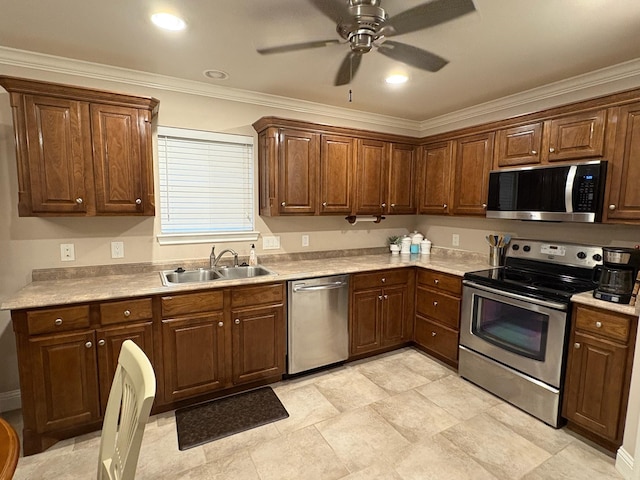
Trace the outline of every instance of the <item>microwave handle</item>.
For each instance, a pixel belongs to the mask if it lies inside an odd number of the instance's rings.
[[[577,165],[571,165],[568,171],[565,187],[565,211],[568,213],[573,213],[573,195],[574,185],[577,169]]]

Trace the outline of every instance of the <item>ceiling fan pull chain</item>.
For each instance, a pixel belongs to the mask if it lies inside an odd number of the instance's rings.
[[[349,93],[349,98],[348,96],[349,100],[348,100],[351,104],[352,100],[352,91],[350,88]]]

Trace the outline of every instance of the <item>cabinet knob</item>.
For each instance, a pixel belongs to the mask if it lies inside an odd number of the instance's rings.
[[[58,326],[62,325],[63,321],[62,318],[56,318],[54,322],[55,325]]]
[[[379,295],[378,298],[380,300],[382,300],[383,297],[381,296],[383,295]]]
[[[381,206],[382,208],[386,207],[386,203],[382,203]]]
[[[485,209],[487,208],[487,204],[486,203],[482,203],[482,208]]]
[[[91,341],[87,341],[85,344],[85,347],[88,349],[92,347],[93,346]]]
[[[123,313],[124,317],[129,317],[131,314],[130,310],[125,310]]]
[[[223,327],[224,324],[221,320],[219,323],[218,321],[218,326],[221,327]]]
[[[600,321],[596,321],[595,324],[596,328],[600,328],[602,327],[602,323]]]
[[[83,199],[79,197],[77,198],[76,198],[75,202],[79,205],[83,203]]]
[[[382,283],[385,283],[386,282],[386,278],[383,277],[381,280]]]
[[[234,321],[235,324],[238,325],[240,324],[240,319],[236,318]]]
[[[443,204],[443,209],[445,209],[449,206],[446,204],[447,203]]]
[[[439,279],[434,279],[434,284],[437,284],[435,285],[439,284]]]
[[[435,337],[436,336],[436,332],[432,331],[431,333],[432,337]]]
[[[283,206],[286,206],[286,202],[282,202],[281,205],[281,206],[285,207]]]
[[[532,155],[536,155],[537,153],[537,151],[536,150],[532,150],[531,153]]]
[[[322,206],[325,207],[327,206],[327,202],[326,201],[322,203]]]
[[[392,203],[391,206],[391,208],[395,208],[396,204],[395,206],[395,203]]]
[[[139,198],[138,197],[135,201],[135,202],[137,205],[141,205],[142,204],[142,200]]]
[[[388,295],[386,293],[383,297],[384,299],[388,299]]]
[[[105,341],[104,339],[100,339],[98,342],[99,347],[100,346],[104,346],[106,342]]]
[[[577,342],[575,344],[574,342],[574,347],[575,349],[579,349],[581,348],[581,344]]]
[[[550,147],[549,150],[550,154],[551,153],[555,152],[555,148],[554,147]]]
[[[608,206],[609,210],[613,210],[612,211],[616,209],[616,205],[614,204],[612,204]]]
[[[433,304],[436,308],[438,306],[438,302],[437,301],[433,301]]]

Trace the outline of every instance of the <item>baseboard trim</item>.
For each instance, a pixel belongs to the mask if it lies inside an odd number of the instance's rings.
[[[21,398],[20,389],[12,391],[6,392],[0,392],[0,413],[20,409],[21,407]]]
[[[633,473],[634,458],[622,447],[620,447],[617,452],[615,466],[616,470],[622,475],[625,480],[631,480]]]

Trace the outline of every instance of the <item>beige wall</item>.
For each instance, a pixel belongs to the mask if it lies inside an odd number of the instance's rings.
[[[18,218],[17,213],[17,178],[12,123],[8,94],[1,92],[0,97],[0,229],[0,260],[3,270],[0,280],[0,301],[29,283],[32,269],[137,262],[162,262],[175,260],[208,258],[211,245],[160,246],[154,236],[159,230],[159,218]],[[460,249],[488,253],[484,237],[488,233],[508,233],[519,237],[591,243],[601,245],[634,245],[640,242],[640,228],[627,226],[548,224],[491,220],[479,218],[454,218],[431,216],[399,216],[388,218],[379,225],[365,224],[351,226],[341,217],[303,218],[256,218],[256,229],[263,235],[281,235],[282,247],[278,252],[290,252],[380,246],[390,234],[405,233],[416,228],[426,235],[436,246],[451,247],[451,234],[460,234]],[[253,135],[252,123],[262,116],[271,115],[331,124],[411,135],[412,131],[396,127],[384,128],[359,121],[230,101],[146,87],[10,66],[0,65],[0,74],[18,76],[157,97],[161,102],[157,123],[163,125]],[[3,397],[19,389],[14,339],[8,312],[0,312],[0,411]],[[564,103],[577,97],[585,98],[583,94],[541,100],[538,104],[528,104],[510,108],[509,116]],[[639,401],[631,402],[630,417],[637,421],[628,427],[625,447],[630,454],[634,453]],[[75,243],[76,262],[60,262],[59,243]],[[117,239],[125,243],[125,259],[110,259],[110,242]],[[598,89],[597,95],[635,86],[628,83]],[[224,244],[243,254],[248,254],[249,243]],[[301,234],[310,234],[310,247],[306,249],[301,246]],[[447,129],[457,128],[480,121],[471,119],[461,121]],[[260,240],[257,245],[258,255],[263,254]]]

